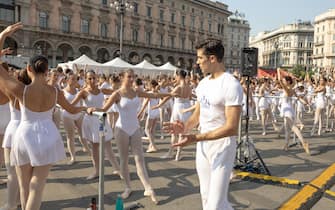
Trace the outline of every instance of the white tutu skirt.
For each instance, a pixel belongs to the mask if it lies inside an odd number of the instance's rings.
[[[28,164],[32,166],[41,166],[55,163],[66,158],[63,141],[59,132],[56,126],[52,120],[48,119],[47,120],[27,121],[21,121],[21,122],[16,132],[12,145],[11,160],[11,164],[17,166]]]
[[[8,125],[5,132],[4,137],[3,143],[2,146],[4,148],[12,148],[12,145],[15,134],[20,123],[20,120],[11,120]]]
[[[82,127],[82,132],[83,138],[94,143],[99,143],[100,141],[99,131],[100,123],[99,119],[97,116],[89,115],[85,115],[83,120]],[[106,119],[105,128],[105,141],[109,141],[112,139],[113,135],[113,134],[112,130],[110,126],[107,122],[107,120]]]

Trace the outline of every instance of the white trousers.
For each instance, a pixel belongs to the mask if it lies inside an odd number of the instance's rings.
[[[234,210],[228,201],[228,192],[230,177],[234,164],[235,157],[236,153],[236,137],[227,137],[229,138],[218,139],[220,140],[197,142],[196,167],[199,178],[200,184],[200,189],[202,204],[204,210]]]

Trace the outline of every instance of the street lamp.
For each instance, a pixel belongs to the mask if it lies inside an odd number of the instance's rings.
[[[132,11],[134,10],[134,6],[131,4],[127,2],[124,1],[126,0],[116,0],[110,4],[110,7],[115,9],[120,15],[120,42],[119,55],[121,59],[123,56],[123,29],[124,19],[124,15],[126,11]]]
[[[275,55],[274,66],[276,70],[277,68],[277,50],[279,46],[279,45],[278,41],[275,41],[274,44],[275,51]]]

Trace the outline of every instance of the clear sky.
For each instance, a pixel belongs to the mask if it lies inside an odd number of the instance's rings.
[[[303,21],[314,21],[314,17],[326,11],[331,8],[335,8],[335,0],[218,0],[228,5],[228,9],[233,12],[238,11],[245,14],[246,18],[249,22],[251,27],[250,35],[255,35],[260,32],[268,30],[272,30],[278,28],[282,25],[293,23],[300,19]]]

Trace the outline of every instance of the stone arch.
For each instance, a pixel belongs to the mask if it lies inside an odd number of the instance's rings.
[[[57,46],[56,62],[57,64],[62,62],[66,62],[70,61],[74,59],[74,53],[73,48],[70,44],[66,43],[62,43]]]
[[[164,59],[162,55],[157,55],[154,60],[153,63],[154,64],[158,66],[165,64],[164,63]]]
[[[169,62],[173,65],[175,65],[175,58],[173,56],[169,56],[167,60],[169,61],[167,62]]]
[[[92,58],[92,52],[91,48],[86,45],[83,45],[78,48],[78,49],[80,56],[84,54],[89,57]]]
[[[142,60],[146,60],[151,63],[152,63],[152,57],[149,53],[145,53],[142,58]]]
[[[185,62],[184,58],[180,57],[178,60],[177,65],[179,68],[185,69]]]
[[[118,49],[114,51],[112,55],[113,55],[112,58],[113,59],[117,57],[120,57],[120,50]]]
[[[192,58],[191,58],[187,60],[186,68],[189,70],[192,70],[194,66],[194,62]]]
[[[43,55],[47,57],[50,63],[52,61],[53,55],[53,48],[49,41],[43,40],[38,40],[33,44],[34,54],[37,55]]]
[[[108,50],[105,48],[99,48],[97,51],[97,62],[102,63],[109,62],[107,61],[111,60],[110,58],[110,54]]]
[[[18,43],[15,39],[11,37],[7,37],[5,40],[3,48],[4,48],[4,49],[9,47],[9,48],[13,50],[12,56],[13,55],[17,55]]]
[[[138,53],[134,51],[133,51],[129,54],[128,59],[129,63],[133,64],[133,65],[137,64],[141,62],[140,57]]]

